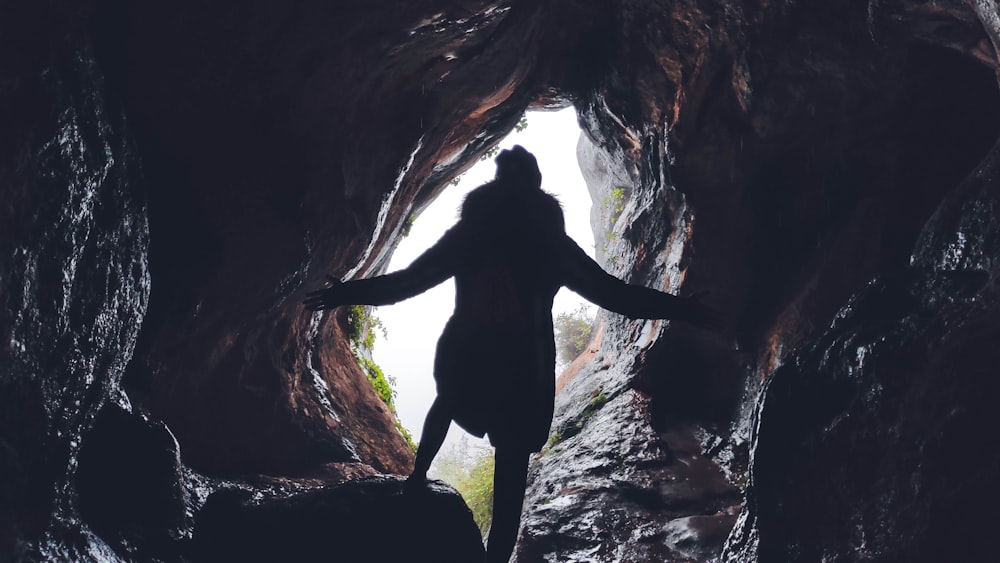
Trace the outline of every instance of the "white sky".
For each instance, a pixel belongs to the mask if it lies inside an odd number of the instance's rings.
[[[448,281],[418,296],[394,305],[378,307],[375,311],[387,330],[388,339],[377,333],[373,358],[386,374],[395,377],[396,405],[399,419],[418,442],[425,415],[436,395],[432,372],[435,346],[454,305],[454,282]],[[499,144],[502,150],[519,143],[536,156],[542,175],[542,188],[558,198],[563,206],[568,234],[583,248],[593,254],[594,242],[589,220],[591,201],[576,159],[576,146],[580,132],[574,109],[569,108],[556,112],[531,112],[527,113],[528,127],[522,132],[513,132]],[[488,160],[479,163],[466,172],[458,186],[448,186],[440,196],[417,217],[408,236],[400,242],[389,264],[388,272],[404,268],[442,236],[456,222],[463,197],[471,190],[493,179],[495,172],[495,162]],[[563,288],[555,298],[554,313],[576,309],[583,299]],[[453,443],[461,431],[453,423],[447,443]]]

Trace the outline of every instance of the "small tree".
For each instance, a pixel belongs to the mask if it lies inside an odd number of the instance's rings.
[[[583,352],[590,340],[594,318],[586,305],[580,305],[575,311],[559,313],[555,320],[555,336],[558,354],[561,362],[566,363],[571,362]]]

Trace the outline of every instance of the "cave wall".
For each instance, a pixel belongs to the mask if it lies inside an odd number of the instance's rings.
[[[722,338],[681,327],[604,317],[593,358],[569,380],[562,379],[550,447],[534,459],[518,561],[571,560],[690,561],[940,560],[955,554],[975,558],[989,551],[973,507],[963,504],[958,468],[944,461],[945,443],[990,438],[978,422],[996,396],[984,381],[991,351],[962,349],[961,383],[951,381],[950,352],[916,353],[917,374],[900,365],[873,372],[845,392],[843,380],[867,351],[861,343],[843,344],[845,306],[874,280],[912,275],[911,256],[935,209],[983,161],[1000,131],[994,20],[979,4],[763,3],[621,4],[615,20],[618,44],[605,79],[576,102],[588,136],[578,150],[595,202],[606,201],[611,189],[625,184],[631,196],[620,219],[594,238],[605,242],[604,267],[649,286],[708,291],[707,301],[725,312],[732,323]],[[954,348],[984,328],[971,318],[969,327],[943,336],[921,326],[908,334],[865,324],[863,337],[911,353],[922,346]],[[894,288],[924,301],[929,317],[940,300],[974,299],[988,290],[940,281],[932,289]],[[933,536],[941,512],[965,514]],[[992,237],[986,218],[964,223],[980,236]],[[994,460],[973,471],[979,487]],[[921,433],[947,424],[946,437]],[[882,292],[870,301],[886,304],[893,297]],[[915,416],[915,402],[928,409],[926,418]],[[739,489],[751,500],[741,507]]]
[[[995,271],[998,148],[942,203],[919,236],[908,267],[878,278],[841,309],[828,331],[773,373],[756,405],[759,423],[753,434],[753,456],[746,508],[727,546],[727,561],[889,560],[894,561],[988,560],[992,551],[988,516],[981,510],[999,498],[994,476],[1000,463],[994,435],[988,429],[996,398],[994,326],[997,310]],[[971,463],[967,451],[984,451]]]
[[[1,103],[3,128],[0,172],[3,194],[0,221],[0,279],[3,302],[0,313],[0,476],[0,558],[7,560],[95,560],[114,556],[108,547],[79,525],[76,481],[82,441],[102,406],[120,398],[120,383],[146,311],[149,292],[147,212],[141,166],[121,108],[109,101],[93,47],[70,13],[48,19],[43,6],[4,9]]]
[[[997,466],[990,454],[969,473],[943,461],[982,443],[995,389],[986,382],[992,352],[995,153],[984,160],[1000,129],[996,71],[1000,16],[990,1],[730,2],[375,2],[361,6],[266,2],[140,4],[103,0],[70,8],[54,2],[5,12],[3,68],[2,207],[3,282],[0,465],[3,470],[0,548],[27,559],[210,559],[247,532],[296,515],[319,521],[342,518],[337,499],[359,499],[358,512],[391,505],[395,481],[356,477],[407,472],[413,456],[349,353],[341,314],[305,315],[298,302],[327,275],[362,276],[380,271],[405,220],[514,125],[524,110],[575,105],[585,134],[579,150],[596,203],[622,183],[629,187],[623,215],[599,233],[604,267],[631,281],[683,293],[698,290],[729,319],[724,334],[605,315],[589,358],[562,380],[550,446],[533,460],[517,560],[706,560],[724,553],[729,560],[932,560],[957,544],[973,554],[987,535],[967,502]],[[325,545],[315,534],[292,526],[245,553],[299,553]],[[468,515],[442,500],[442,519],[459,522]],[[925,530],[946,530],[932,542]]]
[[[127,382],[178,435],[189,463],[206,471],[229,473],[248,470],[276,474],[323,462],[363,462],[380,471],[406,473],[413,457],[352,360],[342,338],[342,315],[305,315],[300,304],[304,290],[322,286],[325,275],[358,276],[379,270],[406,215],[426,202],[454,172],[469,165],[537,99],[544,64],[555,56],[542,50],[528,58],[512,47],[574,40],[544,35],[538,8],[524,3],[445,3],[438,7],[377,3],[365,8],[341,4],[253,2],[194,9],[183,5],[131,8],[112,52],[125,52],[114,60],[151,176],[151,267],[154,277],[150,310]]]

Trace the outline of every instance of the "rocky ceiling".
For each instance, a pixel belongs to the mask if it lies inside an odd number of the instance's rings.
[[[991,0],[444,1],[140,3],[97,0],[68,7],[57,1],[3,8],[0,62],[0,279],[5,306],[0,309],[0,554],[31,560],[188,560],[237,549],[249,557],[330,549],[318,530],[294,522],[338,522],[340,557],[399,557],[356,550],[371,539],[350,526],[352,516],[420,512],[393,502],[396,481],[370,475],[406,473],[413,456],[346,347],[343,314],[305,315],[299,300],[328,274],[359,277],[381,270],[404,221],[514,126],[524,110],[574,106],[585,134],[579,150],[596,201],[614,186],[630,190],[604,265],[634,282],[684,292],[703,290],[729,320],[725,335],[603,316],[600,344],[558,395],[553,445],[534,461],[517,561],[816,561],[975,559],[990,543],[988,522],[977,511],[997,500],[1000,457],[991,423],[997,323],[997,218],[1000,10]],[[440,530],[422,529],[407,545],[441,550]],[[433,513],[465,526],[444,491]],[[465,541],[462,554],[437,552],[446,561],[476,556],[477,543]]]

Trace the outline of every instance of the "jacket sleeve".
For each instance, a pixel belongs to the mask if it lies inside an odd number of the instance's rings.
[[[560,253],[564,285],[594,304],[632,319],[671,319],[688,320],[690,300],[643,286],[629,284],[606,272],[571,239],[567,235],[563,244],[563,249]]]
[[[453,227],[432,247],[426,251],[407,267],[401,270],[367,279],[355,280],[345,282],[338,288],[338,300],[343,304],[366,305],[386,305],[395,303],[417,295],[443,282],[455,274],[455,267],[462,249],[462,238],[458,227]]]

